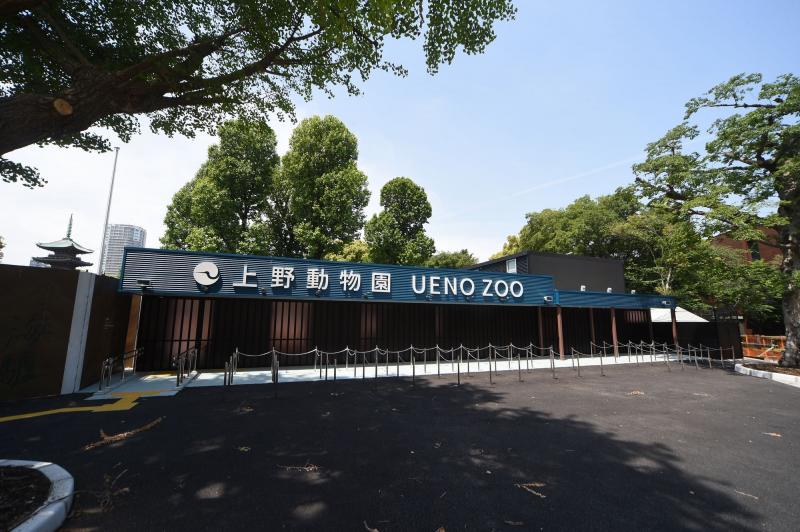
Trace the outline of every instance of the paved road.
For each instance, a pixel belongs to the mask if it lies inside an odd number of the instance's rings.
[[[409,381],[395,379],[279,385],[277,398],[269,386],[188,389],[173,398],[144,398],[129,411],[63,414],[0,424],[0,457],[54,461],[74,473],[79,493],[66,529],[160,530],[309,529],[363,531],[367,527],[381,531],[488,530],[796,530],[800,389],[722,371],[641,366],[614,368],[601,378],[599,372],[560,370],[557,382],[546,372],[526,374],[520,384],[514,371],[500,376],[489,386],[487,374],[465,379],[459,388],[451,378],[418,379],[414,388]],[[82,402],[76,397],[0,404],[0,416]],[[85,450],[93,441],[143,427],[150,427],[124,439]]]

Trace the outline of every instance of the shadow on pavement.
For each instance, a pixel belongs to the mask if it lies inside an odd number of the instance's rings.
[[[754,514],[733,497],[733,488],[715,479],[686,474],[675,450],[663,444],[624,440],[585,419],[544,413],[527,400],[533,390],[508,378],[495,387],[473,382],[459,386],[419,378],[413,388],[408,380],[294,384],[281,387],[276,398],[270,386],[245,386],[188,390],[173,398],[144,399],[138,408],[122,414],[91,414],[78,418],[61,417],[45,441],[39,435],[44,420],[24,425],[16,441],[30,452],[58,447],[60,456],[48,456],[68,468],[77,479],[78,498],[66,529],[289,529],[365,530],[365,525],[383,532],[398,530],[606,529],[611,530],[722,530],[759,528]],[[163,415],[163,421],[118,442],[84,451],[84,446],[100,439],[99,427],[110,436],[140,427]]]

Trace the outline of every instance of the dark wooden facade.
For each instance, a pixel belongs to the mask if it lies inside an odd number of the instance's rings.
[[[300,353],[318,348],[329,352],[346,348],[368,350],[377,346],[394,350],[404,349],[410,346],[451,348],[462,344],[468,347],[515,344],[521,346],[530,344],[559,347],[555,307],[532,307],[328,301],[288,301],[260,299],[184,298],[145,296],[142,302],[136,343],[145,350],[138,367],[142,370],[165,370],[170,368],[172,355],[196,346],[199,350],[198,368],[220,368],[236,348],[247,354],[263,353],[272,349],[288,353]],[[611,342],[611,309],[564,308],[562,313],[565,349],[567,355],[572,347],[587,354],[590,350],[593,317],[595,343]],[[651,340],[649,313],[645,310],[621,310],[616,311],[619,342]],[[288,357],[282,364],[312,364],[313,357]],[[240,367],[264,365],[266,358],[254,359],[241,358]]]

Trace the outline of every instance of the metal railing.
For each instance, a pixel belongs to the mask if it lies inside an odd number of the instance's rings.
[[[549,360],[549,368],[553,378],[557,380],[556,371],[556,360],[562,357],[552,346],[537,346],[531,343],[526,346],[507,345],[499,346],[467,347],[463,345],[446,349],[439,346],[421,348],[413,346],[399,350],[382,349],[378,346],[368,350],[358,350],[347,347],[337,351],[326,351],[316,348],[302,353],[288,353],[274,349],[256,354],[247,354],[236,348],[224,365],[224,386],[232,385],[239,368],[240,358],[266,358],[264,366],[271,368],[270,378],[273,383],[279,383],[281,357],[313,357],[313,371],[318,372],[320,380],[337,380],[340,364],[346,372],[353,370],[352,378],[367,378],[368,372],[371,377],[408,376],[415,380],[418,366],[422,366],[422,373],[428,375],[429,366],[435,366],[435,375],[441,378],[443,369],[455,374],[459,385],[463,374],[470,376],[476,372],[487,372],[490,384],[499,371],[516,371],[521,382],[523,373],[531,373],[536,367],[531,363],[536,360]],[[592,360],[591,365],[598,365],[602,376],[606,375],[607,362],[603,359],[614,356],[613,364],[620,364],[619,358],[627,355],[628,363],[656,365],[663,364],[671,373],[673,364],[678,364],[682,371],[686,364],[694,363],[696,370],[702,364],[712,368],[712,353],[719,352],[719,364],[724,367],[727,359],[722,355],[729,352],[733,358],[736,352],[733,347],[720,348],[652,342],[630,342],[618,343],[616,351],[608,351],[612,344],[591,344],[600,351],[585,353],[571,347],[567,364],[581,376],[581,358]],[[400,370],[410,366],[412,374]]]
[[[193,347],[172,356],[172,364],[176,369],[176,386],[180,386],[189,375],[196,371],[198,349]]]
[[[110,356],[104,359],[101,364],[100,380],[98,386],[99,392],[111,386],[115,369],[119,369],[120,382],[124,382],[129,368],[126,368],[126,362],[130,361],[130,373],[135,375],[137,361],[143,352],[143,348],[140,347],[133,350],[119,354]]]

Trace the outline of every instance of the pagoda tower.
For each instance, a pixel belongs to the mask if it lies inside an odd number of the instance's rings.
[[[93,251],[78,244],[71,238],[73,219],[71,214],[70,217],[66,237],[56,241],[47,243],[36,243],[37,247],[51,252],[51,254],[45,257],[34,257],[34,260],[50,265],[52,268],[69,270],[93,265],[82,260],[77,255],[92,253]]]

